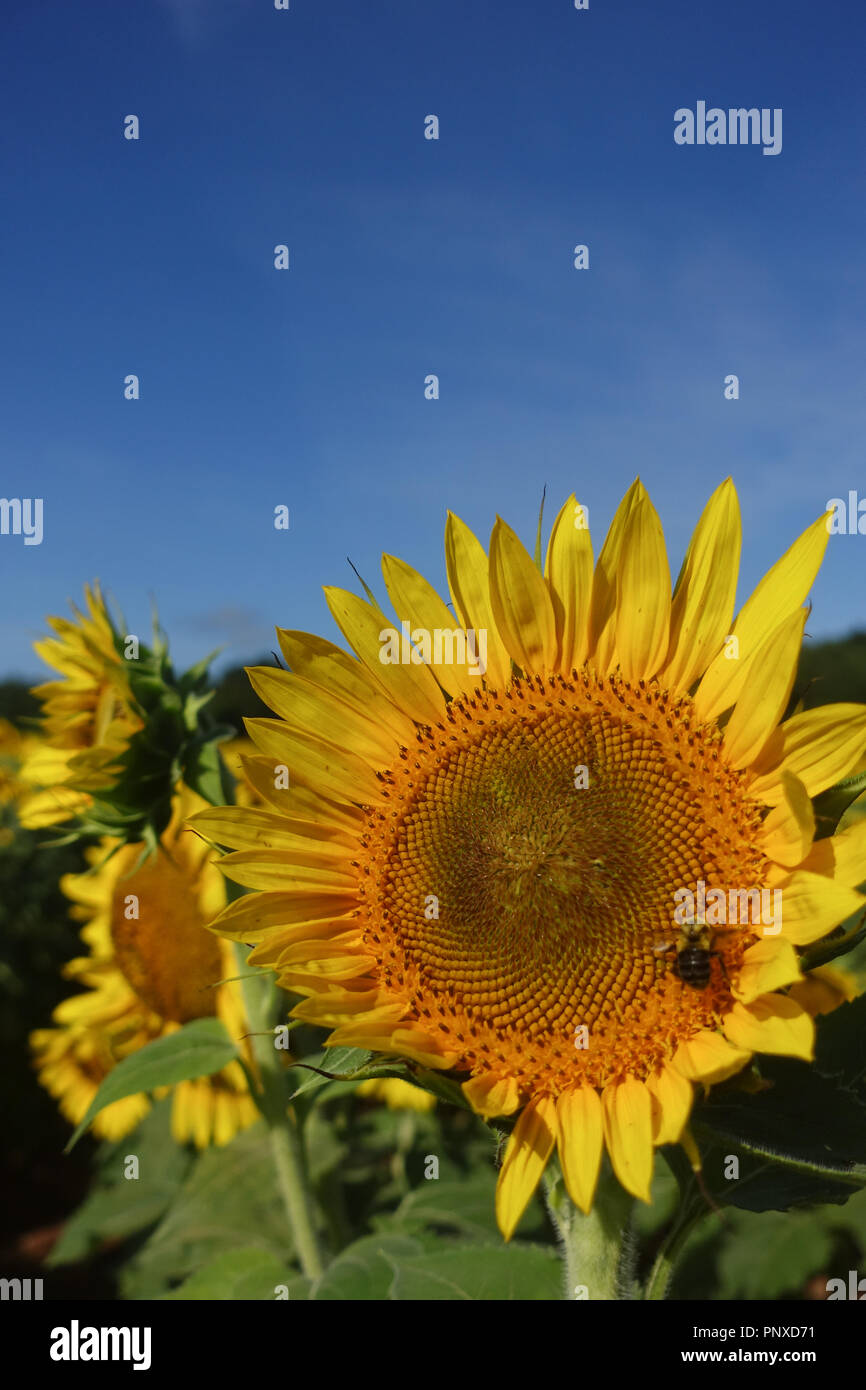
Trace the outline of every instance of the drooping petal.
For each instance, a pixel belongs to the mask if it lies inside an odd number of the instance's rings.
[[[603,1119],[606,1145],[614,1171],[623,1187],[641,1200],[649,1202],[653,1163],[652,1112],[651,1095],[645,1084],[632,1077],[627,1077],[624,1081],[606,1086],[602,1094]]]
[[[497,1222],[505,1240],[510,1240],[540,1180],[555,1143],[557,1134],[556,1105],[550,1096],[540,1096],[529,1102],[521,1114],[508,1142],[497,1186],[495,1199]]]
[[[693,1085],[674,1067],[666,1065],[656,1072],[651,1073],[646,1083],[652,1097],[653,1127],[653,1141],[655,1145],[671,1144],[678,1141],[687,1122],[693,1102]]]
[[[565,1092],[557,1099],[558,1147],[561,1167],[569,1195],[574,1203],[586,1214],[590,1211],[597,1184],[602,1157],[604,1126],[601,1101],[597,1091],[590,1086],[581,1086]]]

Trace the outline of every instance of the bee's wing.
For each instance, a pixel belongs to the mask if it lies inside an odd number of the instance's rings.
[[[653,953],[658,954],[662,954],[672,948],[676,944],[673,942],[667,942],[653,947]]]

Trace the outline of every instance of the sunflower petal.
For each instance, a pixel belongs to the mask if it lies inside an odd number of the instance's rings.
[[[651,1095],[645,1084],[631,1076],[621,1082],[607,1085],[602,1093],[603,1120],[606,1144],[615,1174],[624,1188],[642,1201],[649,1202],[653,1162],[652,1115]]]
[[[484,670],[472,675],[469,670],[476,666],[467,647],[465,632],[426,579],[402,560],[387,554],[382,559],[383,576],[390,600],[400,621],[408,623],[411,632],[420,630],[429,635],[428,639],[432,644],[435,633],[447,634],[447,650],[440,637],[442,661],[434,660],[436,649],[434,644],[429,664],[440,684],[450,695],[471,694],[480,683]],[[455,659],[462,649],[464,657],[462,661]]]
[[[582,665],[588,654],[588,626],[593,574],[593,555],[589,528],[583,524],[583,511],[572,494],[562,508],[553,525],[546,557],[545,574],[549,585],[556,623],[560,672],[567,677],[572,670]]]
[[[668,651],[671,597],[671,580],[662,527],[657,514],[648,497],[641,497],[632,509],[626,523],[623,551],[617,573],[616,650],[625,678],[633,683],[653,675],[661,666]]]
[[[522,1112],[509,1139],[496,1189],[495,1206],[498,1225],[506,1241],[510,1239],[537,1187],[556,1141],[557,1126],[555,1101],[549,1096],[541,1096],[529,1102]]]
[[[665,1065],[658,1071],[650,1074],[646,1082],[652,1098],[653,1128],[653,1141],[655,1145],[674,1143],[678,1141],[687,1122],[693,1102],[693,1085],[674,1067]]]
[[[593,1087],[583,1086],[561,1094],[557,1101],[558,1147],[561,1165],[568,1193],[574,1203],[585,1213],[590,1212],[599,1174],[603,1149],[604,1122],[600,1097]]]
[[[787,706],[796,674],[808,609],[797,610],[770,634],[756,651],[749,677],[725,727],[723,737],[726,760],[738,771],[753,762],[777,726]]]
[[[756,1052],[787,1055],[810,1061],[814,1055],[814,1024],[808,1013],[792,998],[779,994],[770,994],[747,1005],[736,1003],[723,1020],[724,1034],[737,1046]]]
[[[748,786],[749,795],[770,805],[777,805],[784,794],[781,778],[783,771],[791,772],[800,779],[811,798],[833,785],[848,773],[866,748],[866,706],[850,703],[825,705],[793,716],[777,729],[766,745],[754,767]]]
[[[556,623],[548,586],[516,534],[498,517],[491,536],[489,562],[489,580],[491,605],[496,625],[505,646],[514,661],[525,672],[546,672],[555,669],[557,650]]]
[[[488,559],[478,539],[458,517],[449,511],[445,534],[446,561],[449,589],[456,613],[466,631],[487,632],[487,666],[486,683],[489,688],[504,690],[511,678],[511,663],[494,618],[490,595]]]
[[[445,701],[430,669],[422,663],[381,660],[387,653],[382,635],[394,631],[380,610],[350,591],[327,586],[324,591],[327,604],[337,625],[372,677],[391,700],[405,710],[419,723],[436,725],[444,714]]]
[[[741,525],[738,498],[732,481],[730,477],[717,488],[708,501],[694,532],[677,581],[671,608],[670,643],[663,683],[676,693],[687,691],[706,667],[729,632],[735,601],[741,544]]]
[[[737,700],[751,672],[752,661],[759,647],[781,623],[802,606],[810,591],[823,559],[828,539],[826,516],[822,516],[811,525],[765,575],[742,608],[733,626],[732,635],[738,639],[738,659],[731,662],[725,650],[720,651],[707,670],[694,696],[699,718],[704,721],[717,717]]]

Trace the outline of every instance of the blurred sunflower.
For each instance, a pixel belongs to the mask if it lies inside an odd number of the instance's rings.
[[[183,827],[186,818],[207,803],[184,787],[176,796],[172,819],[162,838],[159,851],[141,862],[141,844],[121,846],[106,863],[105,855],[116,846],[109,840],[87,854],[94,868],[88,873],[65,876],[60,886],[75,905],[70,914],[86,923],[81,934],[90,954],[69,963],[64,972],[85,990],[62,1002],[53,1014],[56,1027],[35,1031],[30,1038],[40,1081],[59,1102],[62,1113],[73,1124],[80,1122],[100,1084],[118,1062],[151,1041],[172,1032],[190,1019],[218,1015],[236,1040],[247,1031],[238,984],[226,982],[236,972],[231,947],[204,929],[206,922],[225,905],[225,885],[206,847]],[[192,1141],[199,1147],[225,1143],[255,1120],[257,1113],[241,1066],[234,1062],[214,1076],[182,1082],[173,1087],[172,1132],[178,1142]],[[99,1112],[92,1127],[98,1137],[116,1141],[134,1127],[151,1106],[147,1095],[136,1095],[115,1102]]]
[[[85,587],[86,613],[73,606],[73,620],[49,616],[48,621],[56,636],[34,643],[34,649],[46,663],[60,673],[62,679],[44,683],[33,690],[43,703],[41,743],[26,760],[22,775],[34,790],[20,802],[20,819],[27,828],[39,828],[64,821],[86,810],[92,804],[92,794],[112,784],[117,761],[143,723],[133,705],[126,665],[118,651],[118,638],[99,587]]]
[[[201,834],[236,850],[220,862],[231,878],[257,891],[231,904],[215,925],[225,936],[257,945],[250,960],[275,969],[284,988],[305,996],[293,1016],[334,1029],[327,1043],[355,1045],[459,1074],[468,1102],[483,1117],[516,1116],[497,1187],[497,1219],[506,1238],[513,1232],[556,1146],[572,1201],[589,1211],[605,1147],[621,1184],[649,1201],[654,1147],[681,1139],[697,1084],[717,1083],[741,1070],[756,1051],[811,1058],[815,1028],[808,1012],[785,990],[801,976],[796,948],[823,936],[862,905],[866,821],[816,842],[811,798],[844,777],[866,750],[866,706],[830,705],[781,721],[793,687],[810,590],[828,542],[826,518],[820,517],[769,571],[733,621],[741,537],[738,501],[728,479],[704,508],[673,590],[660,521],[638,479],[618,509],[595,565],[585,511],[570,497],[555,520],[542,575],[508,525],[497,519],[488,554],[463,522],[449,514],[445,538],[448,582],[456,619],[426,580],[398,558],[383,557],[384,584],[412,648],[401,661],[383,661],[390,622],[376,604],[339,589],[325,589],[330,610],[358,660],[323,639],[294,631],[277,632],[290,671],[253,669],[252,685],[278,717],[247,721],[258,753],[244,764],[267,808],[213,808],[195,819]],[[685,985],[669,952],[676,891],[702,882],[729,890],[781,889],[785,919],[776,935],[748,926],[716,935],[708,986]],[[465,655],[484,648],[482,677]],[[450,649],[430,643],[436,631],[452,635]]]
[[[357,1088],[357,1094],[365,1099],[382,1102],[390,1110],[408,1110],[426,1114],[436,1107],[436,1099],[434,1095],[400,1078],[375,1078],[360,1083]]]

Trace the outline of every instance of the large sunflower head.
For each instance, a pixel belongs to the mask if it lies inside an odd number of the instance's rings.
[[[866,748],[866,707],[833,705],[782,720],[792,692],[810,590],[829,539],[821,516],[771,568],[733,621],[741,524],[735,490],[728,480],[709,498],[673,587],[661,525],[640,481],[626,493],[595,562],[585,509],[570,497],[555,520],[542,573],[509,527],[498,519],[487,552],[454,515],[446,526],[446,563],[453,613],[425,579],[402,561],[385,555],[382,574],[397,620],[349,591],[326,589],[328,605],[355,656],[296,630],[277,634],[290,670],[254,669],[251,683],[277,717],[247,723],[258,752],[245,765],[267,808],[227,808],[198,818],[202,832],[236,851],[221,862],[229,876],[258,891],[230,905],[217,925],[226,936],[256,944],[251,961],[276,968],[283,987],[305,997],[294,1016],[334,1029],[328,1042],[361,1046],[459,1075],[469,1104],[484,1117],[516,1116],[496,1192],[500,1226],[510,1236],[555,1146],[572,1200],[589,1210],[605,1146],[621,1184],[648,1201],[654,1146],[678,1141],[689,1117],[695,1083],[716,1083],[743,1068],[755,1051],[811,1057],[814,1023],[787,988],[801,976],[797,948],[827,933],[861,904],[866,822],[816,842],[811,798],[843,777]]]
[[[225,883],[199,839],[183,829],[185,819],[206,803],[183,787],[175,798],[174,813],[157,852],[142,860],[142,845],[117,846],[108,840],[88,854],[95,867],[88,873],[64,876],[61,886],[74,905],[71,914],[85,923],[81,933],[89,954],[70,962],[64,973],[85,988],[61,1003],[54,1012],[55,1027],[36,1031],[30,1038],[40,1082],[58,1099],[63,1114],[73,1124],[80,1122],[102,1081],[121,1059],[194,1018],[219,1015],[235,1040],[246,1032],[230,946],[204,929],[209,919],[225,905]],[[173,1088],[172,1131],[177,1142],[193,1141],[200,1147],[225,1143],[257,1117],[241,1067],[234,1061],[214,1076],[183,1082]],[[114,1102],[99,1112],[92,1127],[99,1138],[119,1139],[137,1124],[151,1105],[146,1095],[136,1095]]]

